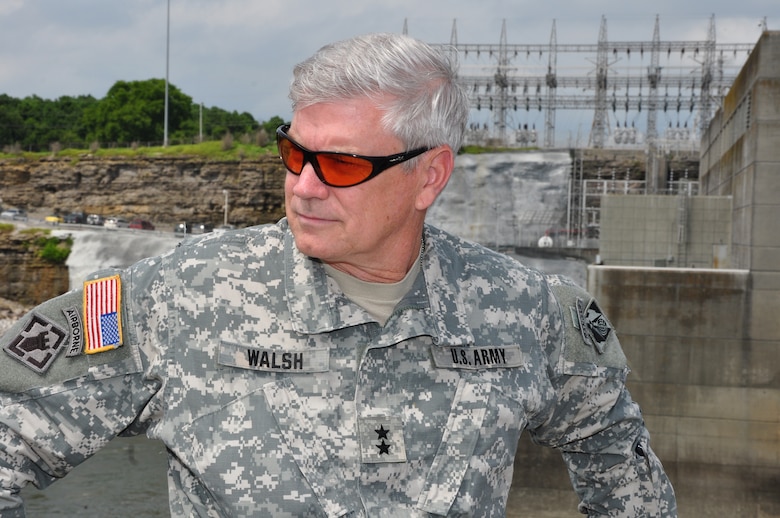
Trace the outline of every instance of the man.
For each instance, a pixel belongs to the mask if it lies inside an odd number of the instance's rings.
[[[296,67],[290,93],[293,105],[292,123],[277,130],[279,153],[286,167],[286,218],[277,224],[195,239],[162,256],[144,260],[124,271],[99,273],[81,289],[40,305],[2,339],[0,437],[0,505],[4,516],[22,512],[17,490],[29,481],[45,487],[116,436],[143,433],[162,441],[169,451],[170,509],[175,516],[504,516],[518,438],[527,427],[536,442],[561,449],[585,514],[623,516],[673,516],[676,512],[673,490],[650,446],[640,412],[625,389],[626,364],[612,328],[593,300],[566,279],[550,279],[509,259],[424,224],[425,213],[448,182],[467,119],[468,102],[445,55],[406,36],[378,34],[329,45]]]

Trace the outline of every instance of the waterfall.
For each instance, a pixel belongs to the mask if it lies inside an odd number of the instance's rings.
[[[546,231],[566,227],[568,185],[571,168],[571,158],[567,152],[529,152],[525,153],[503,153],[459,155],[449,184],[428,212],[427,221],[432,224],[464,238],[495,249],[511,249],[515,247],[536,247],[539,239]],[[567,275],[580,285],[585,286],[587,278],[587,265],[585,261],[566,258],[544,258],[523,256],[507,252],[526,265],[550,273]]]
[[[567,152],[530,152],[526,153],[503,153],[459,155],[449,184],[429,212],[427,221],[464,238],[493,248],[521,246],[535,246],[547,230],[566,227],[568,181],[571,168],[571,158]]]
[[[90,273],[107,267],[126,267],[142,259],[160,254],[175,247],[181,239],[173,234],[160,233],[141,230],[134,231],[126,230],[108,230],[100,228],[96,229],[60,230],[55,233],[61,235],[71,234],[74,241],[72,250],[66,262],[69,269],[70,288],[79,287]]]

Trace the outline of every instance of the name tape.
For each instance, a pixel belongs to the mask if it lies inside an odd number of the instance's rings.
[[[431,346],[435,365],[441,368],[453,368],[477,370],[493,368],[518,367],[524,364],[524,355],[519,345],[512,345],[508,346],[482,347],[468,346]]]
[[[301,350],[288,350],[261,348],[227,342],[221,342],[218,360],[219,364],[229,366],[246,369],[275,372],[324,372],[329,370],[329,348],[316,348]]]

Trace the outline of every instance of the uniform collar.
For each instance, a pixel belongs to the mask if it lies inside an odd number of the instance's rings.
[[[417,336],[430,335],[434,342],[449,345],[462,345],[474,342],[467,320],[468,313],[461,297],[456,273],[457,263],[447,256],[453,252],[444,243],[441,232],[426,225],[424,232],[425,246],[420,272],[412,288],[398,305],[403,311],[391,317],[378,339],[388,345]],[[367,323],[373,320],[367,313],[345,297],[335,282],[326,274],[323,264],[299,252],[285,220],[282,221],[285,232],[284,243],[285,285],[292,325],[296,332],[307,334],[323,333]]]

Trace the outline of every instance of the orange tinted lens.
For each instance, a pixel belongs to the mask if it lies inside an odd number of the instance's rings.
[[[285,167],[295,174],[300,174],[303,168],[303,152],[299,149],[291,142],[285,138],[279,139],[279,152]]]
[[[344,155],[323,153],[316,156],[322,173],[327,183],[336,186],[350,186],[361,182],[367,178],[373,171],[373,164],[365,159]]]

